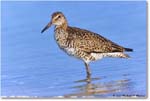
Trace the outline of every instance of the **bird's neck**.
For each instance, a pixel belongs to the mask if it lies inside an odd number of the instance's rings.
[[[61,29],[65,31],[66,31],[68,26],[67,22],[65,23],[64,23],[60,25],[55,26],[56,29]]]

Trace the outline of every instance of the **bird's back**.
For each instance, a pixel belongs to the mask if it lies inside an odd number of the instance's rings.
[[[72,27],[68,26],[67,30],[68,34],[68,39],[67,37],[68,43],[70,46],[70,47],[82,50],[83,51],[89,53],[106,53],[117,52],[121,52],[125,51],[125,48],[121,46],[120,46],[113,42],[109,40],[98,34],[91,32],[87,30],[82,29],[74,27]]]

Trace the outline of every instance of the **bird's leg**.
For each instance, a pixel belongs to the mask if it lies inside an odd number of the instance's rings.
[[[88,63],[85,62],[85,64],[87,75],[87,81],[90,81],[91,79],[91,71]]]

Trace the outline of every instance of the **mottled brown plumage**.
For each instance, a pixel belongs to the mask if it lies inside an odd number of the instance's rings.
[[[68,26],[67,20],[66,19],[63,13],[59,12],[56,12],[52,14],[52,20],[48,24],[42,31],[42,33],[52,25],[52,24],[55,25],[55,37],[56,41],[58,44],[58,46],[68,54],[76,57],[84,61],[86,68],[88,81],[90,78],[91,73],[88,65],[90,61],[94,61],[100,59],[104,57],[113,57],[126,58],[130,57],[128,55],[123,53],[123,52],[128,51],[132,51],[132,49],[126,48],[123,47],[111,41],[96,33],[83,29]]]

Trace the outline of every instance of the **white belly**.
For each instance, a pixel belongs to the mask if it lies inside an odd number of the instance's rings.
[[[72,55],[74,56],[75,54],[75,49],[73,48],[66,48],[64,49],[67,54]]]

